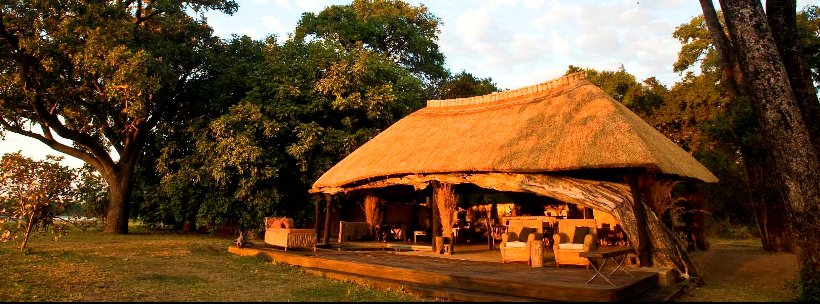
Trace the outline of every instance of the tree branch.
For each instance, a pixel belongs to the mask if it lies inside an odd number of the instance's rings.
[[[51,135],[47,136],[38,134],[13,125],[9,123],[4,119],[0,119],[0,124],[3,128],[12,132],[18,134],[35,139],[45,144],[55,150],[77,158],[93,166],[102,173],[102,166],[103,162],[90,153],[76,148],[65,145],[57,141]],[[114,165],[112,161],[110,165]]]
[[[78,96],[75,100],[79,104],[86,109],[99,121],[100,129],[102,130],[103,134],[118,153],[122,153],[123,148],[121,144],[114,140],[118,137],[115,131],[109,123],[107,117],[99,107],[93,103],[87,102],[82,98]],[[100,89],[98,85],[92,81],[92,85],[99,91],[104,94]],[[114,119],[113,117],[117,115],[112,115],[112,119]]]

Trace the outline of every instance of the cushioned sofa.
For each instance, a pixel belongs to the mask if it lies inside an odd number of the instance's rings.
[[[265,243],[270,245],[282,247],[287,251],[290,248],[312,248],[315,253],[317,240],[316,237],[316,231],[313,229],[301,229],[293,228],[293,220],[290,218],[274,217],[265,217],[265,223],[266,227],[265,234]]]

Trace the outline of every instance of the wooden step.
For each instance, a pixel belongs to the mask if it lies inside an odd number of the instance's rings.
[[[630,301],[637,302],[672,302],[681,295],[683,291],[682,287],[673,285],[673,286],[660,287],[650,290],[639,295]]]
[[[467,291],[437,286],[422,285],[382,278],[352,274],[333,270],[324,269],[304,268],[305,272],[311,274],[331,279],[359,284],[383,290],[397,290],[407,292],[415,295],[434,298],[443,298],[453,300],[471,302],[526,302],[543,301],[538,299],[509,296],[473,291]]]

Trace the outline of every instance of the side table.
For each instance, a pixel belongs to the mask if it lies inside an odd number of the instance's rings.
[[[414,243],[416,243],[419,236],[422,236],[426,238],[427,234],[426,231],[419,230],[415,230],[417,231],[414,231]]]
[[[537,240],[532,243],[530,255],[531,265],[533,267],[543,267],[544,242]]]

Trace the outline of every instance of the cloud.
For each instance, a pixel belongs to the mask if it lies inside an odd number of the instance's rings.
[[[339,2],[336,1],[312,0],[298,0],[294,2],[300,11],[318,12],[328,6],[333,5],[333,2]],[[349,4],[348,2],[344,4]]]
[[[542,0],[523,0],[521,4],[524,7],[528,9],[538,9],[542,7],[544,3],[544,1]]]
[[[260,18],[261,22],[270,30],[267,32],[273,32],[280,36],[285,35],[286,31],[287,31],[283,25],[275,16],[271,15],[267,15]]]

